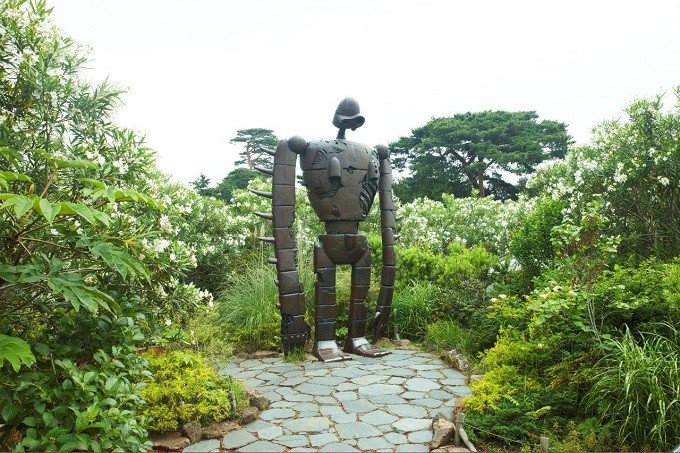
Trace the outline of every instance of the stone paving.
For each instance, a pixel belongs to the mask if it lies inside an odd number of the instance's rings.
[[[220,371],[224,375],[231,375],[265,395],[271,402],[271,407],[260,414],[260,419],[226,435],[222,441],[221,448],[249,452],[313,451],[328,452],[345,452],[369,450],[407,452],[429,451],[428,445],[432,437],[431,425],[434,419],[441,417],[451,419],[457,399],[470,393],[463,375],[430,354],[409,350],[394,350],[390,355],[375,359],[355,356],[354,360],[336,363],[324,363],[313,361],[297,364],[283,362],[281,358],[249,359],[236,359]],[[191,445],[183,451],[188,452],[217,450],[221,445],[217,439]]]

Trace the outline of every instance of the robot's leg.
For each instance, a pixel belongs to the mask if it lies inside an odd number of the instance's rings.
[[[377,357],[389,354],[389,352],[376,347],[371,344],[366,340],[365,335],[367,320],[367,315],[366,298],[368,293],[371,271],[370,262],[371,256],[368,248],[366,252],[358,262],[352,265],[351,288],[351,297],[349,311],[349,315],[348,338],[345,347],[345,351],[347,352],[369,357]]]
[[[344,355],[337,345],[335,340],[336,318],[336,300],[335,285],[336,267],[324,250],[321,244],[317,243],[314,249],[314,266],[317,277],[315,292],[316,299],[315,314],[315,336],[314,355],[320,360],[326,362],[340,361],[344,359]]]

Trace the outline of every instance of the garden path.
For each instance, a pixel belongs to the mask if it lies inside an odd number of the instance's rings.
[[[226,435],[222,440],[206,440],[185,448],[184,452],[211,451],[221,448],[241,451],[276,452],[327,451],[338,452],[366,450],[389,451],[429,451],[428,445],[432,437],[432,420],[441,416],[451,420],[457,399],[470,393],[463,375],[430,354],[418,351],[397,349],[387,356],[375,359],[355,356],[353,360],[336,363],[325,363],[310,361],[302,363],[284,363],[281,358],[249,359],[235,359],[220,371],[224,375],[231,375],[257,390],[270,399],[271,407],[260,414],[260,419]]]

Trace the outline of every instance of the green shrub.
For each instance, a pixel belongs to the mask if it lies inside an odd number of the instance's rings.
[[[5,425],[0,436],[0,444],[18,451],[68,451],[72,450],[91,451],[143,451],[152,448],[147,439],[147,418],[139,413],[144,403],[141,394],[142,381],[150,375],[146,369],[146,361],[133,353],[130,345],[114,346],[108,351],[96,350],[88,363],[66,358],[72,348],[66,345],[49,347],[42,343],[36,347],[38,367],[32,371],[19,374],[9,381],[0,378],[0,400],[1,414]],[[138,334],[138,328],[126,328],[126,335],[133,336]]]
[[[214,368],[206,364],[201,355],[187,350],[160,352],[152,349],[142,355],[148,361],[154,377],[141,392],[147,403],[142,413],[151,419],[151,430],[155,432],[175,431],[183,424],[189,421],[197,421],[204,425],[213,421],[218,421],[236,417],[239,411],[248,406],[248,400],[240,382],[227,380],[218,375]],[[236,400],[236,413],[231,413],[229,393],[232,389]]]
[[[624,120],[604,121],[594,129],[592,143],[587,146],[571,148],[564,159],[537,172],[536,177],[527,186],[542,189],[547,196],[565,203],[565,218],[577,225],[587,204],[598,199],[606,200],[605,213],[611,220],[606,232],[610,237],[621,236],[620,251],[624,257],[634,255],[667,259],[680,255],[680,188],[677,183],[680,179],[680,137],[677,132],[680,125],[680,89],[675,88],[673,105],[665,108],[662,97],[635,100],[625,110]]]
[[[551,241],[551,234],[553,227],[561,224],[563,219],[562,210],[565,206],[564,202],[556,201],[551,198],[545,198],[538,202],[526,217],[521,220],[519,227],[511,236],[511,252],[521,267],[521,278],[525,287],[530,290],[531,279],[539,275],[543,269],[550,265],[555,257],[555,251]]]
[[[229,342],[229,336],[223,327],[219,322],[219,312],[213,308],[206,310],[197,310],[193,317],[189,321],[185,330],[188,334],[187,339],[195,349],[199,353],[211,362],[216,364],[222,362],[233,354],[234,345]]]
[[[416,281],[410,285],[400,288],[395,291],[390,319],[388,329],[393,329],[394,324],[398,326],[400,336],[412,339],[421,339],[427,331],[427,326],[432,320],[432,316],[434,305],[433,301],[438,297],[439,290],[432,284],[428,282],[420,282]]]
[[[587,396],[588,403],[606,423],[616,427],[620,445],[639,450],[654,450],[667,451],[676,446],[680,437],[680,332],[667,323],[662,329],[666,331],[665,335],[658,333],[641,333],[638,340],[628,328],[621,340],[612,340],[608,345],[610,349],[605,357],[599,363],[593,374],[593,385]]]
[[[245,268],[233,279],[232,283],[221,295],[218,301],[219,307],[219,322],[225,330],[228,339],[238,346],[250,349],[280,349],[280,327],[281,319],[279,311],[276,307],[278,300],[278,290],[274,282],[276,275],[273,266],[262,265],[258,267]]]
[[[449,255],[439,255],[429,250],[412,247],[404,250],[398,249],[397,254],[399,268],[397,274],[398,283],[403,284],[414,281],[431,283],[440,289],[440,294],[431,300],[434,319],[455,319],[463,325],[478,325],[484,317],[487,305],[485,290],[491,279],[490,274],[492,268],[498,265],[498,258],[490,254],[480,245],[468,249],[459,243],[455,242],[449,245]]]

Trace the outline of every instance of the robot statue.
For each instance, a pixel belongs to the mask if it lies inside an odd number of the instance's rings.
[[[393,294],[395,275],[395,256],[394,249],[396,217],[391,188],[392,180],[388,149],[382,145],[372,148],[345,139],[345,129],[355,130],[364,124],[357,101],[349,97],[340,102],[332,122],[339,130],[336,140],[308,142],[299,136],[280,141],[275,151],[268,151],[274,158],[273,171],[255,167],[260,171],[273,177],[272,192],[253,192],[272,199],[272,213],[255,213],[273,222],[273,237],[259,238],[274,245],[275,257],[268,260],[277,267],[279,306],[282,316],[281,338],[286,355],[293,347],[304,347],[309,328],[304,319],[305,300],[297,269],[296,245],[292,228],[295,214],[295,180],[296,161],[299,154],[304,184],[307,189],[309,200],[317,215],[325,224],[326,235],[320,235],[314,249],[314,266],[317,277],[315,307],[315,335],[314,354],[320,361],[329,362],[352,359],[348,353],[377,358],[390,353],[373,345],[366,340],[367,310],[366,302],[371,272],[371,254],[366,237],[358,234],[358,225],[368,215],[377,191],[379,195],[381,215],[382,245],[382,265],[381,286],[375,315],[370,323],[374,342],[383,335],[389,317]],[[336,294],[335,289],[336,265],[348,264],[352,265],[348,336],[343,353],[336,344]]]

